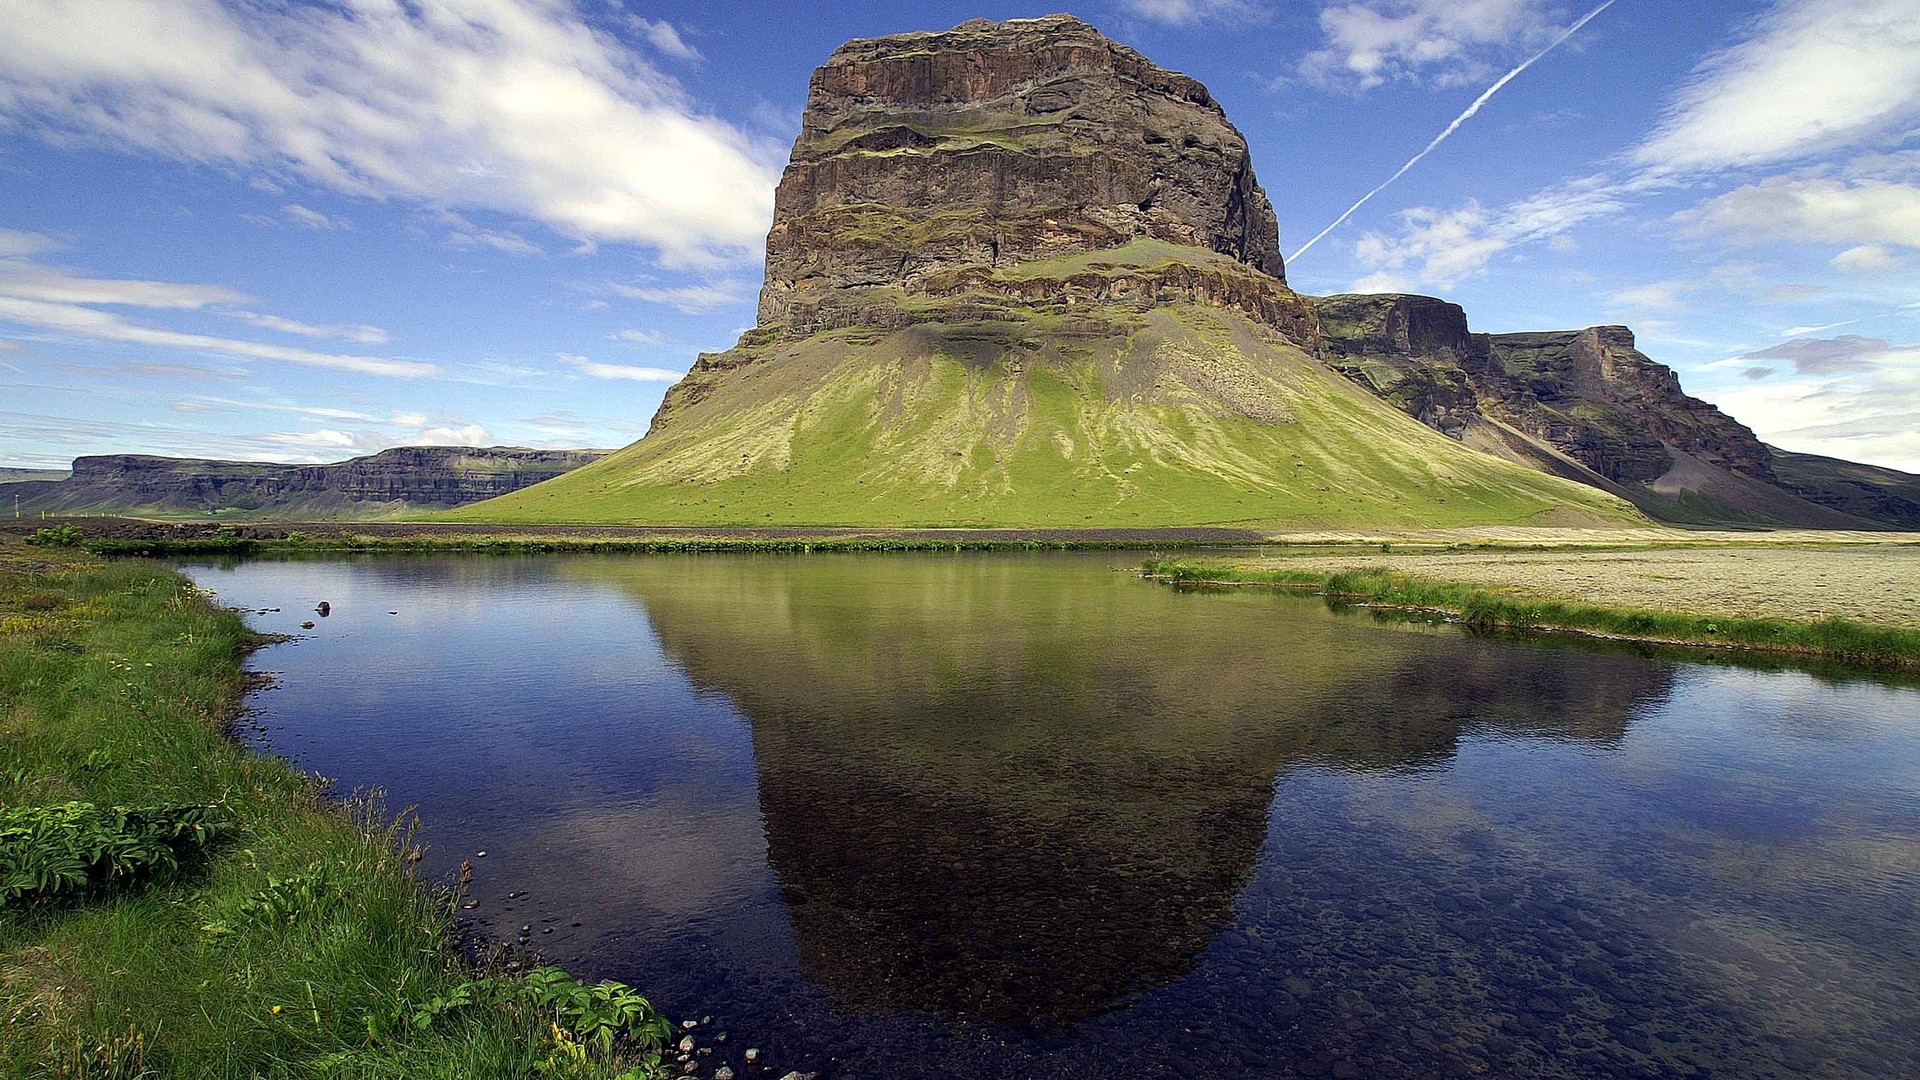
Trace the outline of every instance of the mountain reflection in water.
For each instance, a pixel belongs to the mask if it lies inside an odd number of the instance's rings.
[[[1233,899],[1252,876],[1277,775],[1296,764],[1388,771],[1445,763],[1463,729],[1616,742],[1636,710],[1666,696],[1671,669],[1588,654],[1524,653],[1522,659],[1470,646],[1436,665],[1429,646],[1472,642],[1390,633],[1333,619],[1281,620],[1253,635],[1238,605],[1144,588],[1127,579],[1066,591],[1048,590],[1043,567],[1007,562],[986,571],[963,560],[893,580],[899,564],[847,562],[794,575],[708,563],[695,575],[637,565],[616,579],[642,599],[663,648],[699,687],[726,693],[750,720],[767,840],[808,974],[850,1009],[908,1008],[1049,1029],[1105,1011],[1129,992],[1183,976],[1197,951],[1231,919]]]
[[[706,1068],[760,1047],[764,1063],[840,1076],[1600,1076],[1871,1077],[1920,1074],[1920,694],[1899,686],[1652,659],[1619,649],[1548,648],[1330,612],[1316,600],[1252,591],[1184,594],[1125,573],[1131,555],[814,557],[389,558],[240,563],[193,573],[272,630],[290,630],[323,598],[334,612],[297,644],[259,654],[281,685],[258,701],[271,745],[313,770],[421,809],[436,874],[481,850],[472,916],[497,941],[528,927],[535,948],[581,975],[632,981],[677,1016],[710,1016],[730,1034]]]

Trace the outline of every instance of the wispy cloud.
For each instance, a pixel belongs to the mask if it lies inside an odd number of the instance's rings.
[[[1320,12],[1319,23],[1326,43],[1303,58],[1299,72],[1311,83],[1329,89],[1363,91],[1397,81],[1430,83],[1439,86],[1459,86],[1487,77],[1499,69],[1494,64],[1522,48],[1537,48],[1558,33],[1544,0],[1371,0],[1367,2],[1329,5]]]
[[[1769,442],[1792,450],[1881,463],[1910,471],[1920,471],[1920,345],[1895,345],[1884,339],[1849,335],[1831,339],[1799,339],[1718,362],[1742,370],[1742,382],[1716,395],[1716,403],[1734,413]],[[1782,377],[1774,366],[1782,362],[1793,365],[1793,373]]]
[[[775,150],[697,108],[678,84],[608,34],[592,28],[567,0],[415,0],[364,0],[345,6],[220,4],[207,0],[70,0],[64,3],[15,5],[0,22],[0,116],[67,139],[192,162],[213,162],[290,177],[343,194],[493,210],[545,224],[572,237],[646,245],[675,266],[752,258],[771,219]],[[662,32],[648,37],[655,49],[672,49]]]
[[[155,310],[199,310],[246,303],[252,298],[226,286],[123,279],[90,278],[23,258],[0,258],[0,320],[36,329],[100,340],[236,357],[268,360],[390,377],[422,377],[438,373],[438,366],[426,362],[339,354],[182,331],[138,323],[105,308],[131,307]],[[244,310],[218,310],[222,314],[271,329],[315,331],[328,329]],[[375,328],[358,327],[340,336]]]
[[[559,360],[593,378],[609,380],[620,380],[657,383],[674,383],[683,378],[685,373],[662,368],[612,363],[595,362],[584,356],[563,353],[556,356]]]
[[[1675,219],[1695,234],[1711,234],[1730,244],[1747,245],[1783,240],[1848,245],[1895,245],[1920,250],[1920,185],[1876,180],[1854,180],[1828,175],[1803,173],[1769,178],[1704,200]],[[1871,261],[1872,255],[1854,256]]]
[[[301,227],[318,231],[338,231],[351,229],[351,222],[342,216],[330,216],[297,203],[290,203],[281,206],[281,213],[288,220]]]
[[[1472,118],[1498,91],[1612,5],[1617,0],[1605,0],[1552,39],[1544,47],[1510,70],[1486,89],[1422,149],[1385,180],[1362,196],[1333,221],[1289,256],[1289,261],[1296,260],[1373,198],[1404,175],[1442,144],[1468,120]]]
[[[1452,210],[1416,206],[1400,212],[1397,233],[1370,231],[1355,244],[1355,258],[1369,273],[1352,286],[1353,291],[1406,291],[1416,286],[1446,289],[1484,270],[1494,259],[1516,247],[1561,236],[1578,225],[1615,214],[1622,208],[1621,193],[1601,176],[1566,183],[1502,207],[1486,207],[1474,201]]]
[[[671,23],[664,20],[650,20],[636,15],[629,17],[631,26],[645,37],[651,46],[664,55],[678,60],[697,63],[703,60],[702,55],[684,40],[678,29]]]
[[[58,242],[42,234],[0,227],[0,257],[13,257],[31,255],[59,247]]]
[[[1149,21],[1174,26],[1185,26],[1208,21],[1247,20],[1265,18],[1266,12],[1264,8],[1247,0],[1120,0],[1119,5],[1125,12]]]
[[[1881,135],[1904,130],[1920,118],[1920,0],[1789,0],[1775,5],[1752,24],[1738,42],[1707,59],[1668,106],[1659,127],[1630,156],[1643,167],[1682,172],[1775,164],[1852,146]]]
[[[624,298],[668,306],[688,315],[704,313],[726,306],[745,302],[750,298],[745,285],[736,281],[728,280],[702,285],[670,287],[631,285],[617,283],[606,286],[607,291]]]
[[[511,231],[475,229],[468,231],[455,231],[448,234],[446,241],[449,246],[465,250],[484,248],[519,256],[539,256],[545,254],[545,250],[525,237]]]
[[[387,331],[379,327],[362,324],[314,324],[274,315],[244,310],[227,310],[218,312],[223,315],[264,329],[311,338],[337,339],[366,344],[379,344],[388,341],[390,337]]]
[[[621,329],[611,336],[616,340],[631,344],[649,346],[656,346],[664,344],[666,340],[664,335],[656,331],[633,329]]]

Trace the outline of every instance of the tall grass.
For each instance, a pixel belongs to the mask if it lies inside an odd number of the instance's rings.
[[[1438,581],[1387,571],[1370,570],[1330,572],[1303,569],[1249,568],[1228,562],[1156,559],[1145,562],[1146,573],[1175,582],[1265,585],[1306,590],[1325,595],[1329,601],[1441,614],[1477,629],[1574,632],[1661,643],[1725,647],[1822,658],[1873,668],[1906,669],[1920,667],[1920,631],[1899,627],[1865,624],[1844,619],[1796,620],[1714,616],[1575,603],[1491,589],[1470,583]]]
[[[348,813],[280,759],[246,753],[222,731],[238,702],[249,634],[235,613],[217,608],[180,575],[143,561],[100,562],[76,552],[24,548],[0,545],[0,806],[23,818],[93,822],[101,836],[128,822],[120,807],[216,806],[222,826],[193,858],[150,860],[138,876],[89,878],[85,888],[16,897],[0,905],[0,1076],[169,1077],[475,1077],[656,1075],[655,1018],[624,987],[573,998],[526,981],[504,975],[476,980],[453,949],[452,897],[425,889],[400,854],[412,841],[409,827],[364,801]],[[610,1021],[641,1039],[605,1039]],[[5,842],[25,845],[30,829],[13,829]],[[30,865],[32,851],[0,853]]]

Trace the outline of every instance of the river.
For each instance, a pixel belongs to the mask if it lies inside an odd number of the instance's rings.
[[[261,629],[300,635],[254,657],[278,682],[253,700],[262,744],[349,791],[374,789],[421,814],[430,875],[474,864],[471,919],[493,941],[519,940],[580,976],[632,982],[675,1018],[705,1018],[700,1076],[726,1063],[745,1079],[800,1069],[837,1077],[1891,1077],[1920,1073],[1920,691],[1881,680],[1511,639],[1333,611],[1318,600],[1259,591],[1189,592],[1142,580],[1120,554],[313,558],[190,565],[185,570]]]

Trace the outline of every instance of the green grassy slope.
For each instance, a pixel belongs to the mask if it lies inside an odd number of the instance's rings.
[[[466,521],[920,526],[1421,525],[1521,522],[1576,524],[1626,520],[1633,511],[1608,495],[1461,447],[1354,386],[1301,351],[1236,315],[1195,304],[1134,314],[1107,307],[1069,316],[1021,309],[1008,321],[922,324],[895,331],[830,331],[795,342],[743,346],[725,357],[739,369],[691,376],[701,393],[680,393],[669,418],[644,440],[566,476],[442,516]]]

